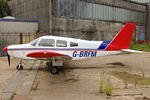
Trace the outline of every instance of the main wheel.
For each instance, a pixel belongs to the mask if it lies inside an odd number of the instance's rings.
[[[18,70],[23,70],[23,66],[20,64],[18,64],[16,68]]]
[[[59,69],[56,67],[52,67],[50,70],[51,74],[58,74],[59,73]]]

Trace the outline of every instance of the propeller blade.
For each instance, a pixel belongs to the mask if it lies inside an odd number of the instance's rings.
[[[7,52],[8,61],[9,67],[10,65],[10,56]]]

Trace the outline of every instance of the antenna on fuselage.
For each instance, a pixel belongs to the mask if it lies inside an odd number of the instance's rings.
[[[89,32],[87,32],[83,34],[79,39],[81,39]]]

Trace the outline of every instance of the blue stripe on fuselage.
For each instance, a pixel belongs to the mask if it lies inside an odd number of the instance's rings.
[[[111,40],[107,41],[102,41],[104,42],[100,45],[98,49],[103,50],[106,48],[111,41]]]
[[[64,51],[95,51],[100,49],[95,49],[81,48],[10,48],[7,50],[12,51],[20,51],[27,50],[25,51],[30,50],[32,51],[33,50],[51,50]]]

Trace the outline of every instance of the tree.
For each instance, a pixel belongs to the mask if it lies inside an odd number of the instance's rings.
[[[12,16],[12,11],[9,5],[8,4],[7,0],[0,0],[0,18],[7,16]]]

